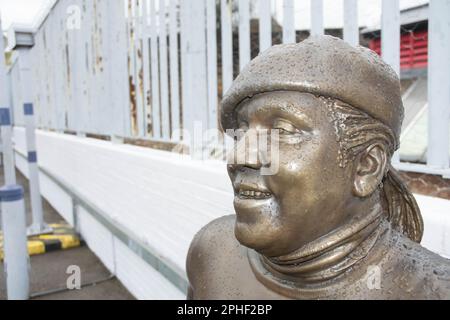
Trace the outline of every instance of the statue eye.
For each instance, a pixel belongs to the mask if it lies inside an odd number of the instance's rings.
[[[289,122],[284,120],[278,119],[274,121],[273,128],[279,130],[279,134],[282,135],[286,135],[299,133],[300,131],[293,125]]]

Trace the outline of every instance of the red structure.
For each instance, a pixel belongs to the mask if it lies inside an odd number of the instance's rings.
[[[401,35],[401,53],[400,58],[401,70],[404,71],[414,69],[420,69],[427,68],[428,58],[428,30],[415,31],[417,32],[412,31]],[[379,54],[381,54],[381,38],[370,39],[369,48],[373,50]]]

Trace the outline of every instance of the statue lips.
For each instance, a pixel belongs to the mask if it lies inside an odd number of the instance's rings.
[[[259,183],[246,183],[240,182],[242,183],[235,184],[235,195],[240,198],[242,199],[257,200],[264,200],[270,198],[272,195],[270,191]]]
[[[265,187],[260,183],[248,183],[244,182],[242,183],[235,184],[235,195],[234,204],[235,210],[239,220],[242,222],[249,219],[250,220],[246,222],[255,222],[254,219],[262,213],[267,211],[269,207],[270,208],[273,201],[273,194]]]

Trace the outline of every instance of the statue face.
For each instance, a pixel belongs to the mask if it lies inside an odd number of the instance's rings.
[[[278,159],[270,157],[272,166],[278,167],[278,171],[272,175],[261,175],[262,163],[228,164],[228,169],[235,193],[234,205],[236,213],[235,236],[242,244],[254,249],[267,256],[278,256],[290,253],[304,245],[326,234],[347,221],[350,217],[349,208],[356,199],[352,196],[353,166],[350,162],[344,169],[339,166],[338,157],[339,148],[334,126],[327,115],[327,107],[319,98],[307,93],[278,91],[256,95],[242,103],[237,110],[238,121],[241,129],[253,129],[259,132],[263,129],[279,129],[278,143],[279,153]]]

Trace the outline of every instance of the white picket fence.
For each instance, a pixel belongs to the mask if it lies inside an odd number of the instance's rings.
[[[200,121],[205,129],[217,128],[218,102],[231,83],[236,74],[251,58],[250,25],[250,8],[257,9],[251,15],[259,21],[259,47],[263,50],[272,45],[271,10],[273,0],[59,0],[35,33],[35,44],[31,51],[35,104],[38,127],[45,130],[68,131],[84,134],[97,134],[121,138],[128,137],[167,141],[178,141],[180,137],[177,129],[183,128],[192,131],[194,121]],[[449,0],[430,0],[429,23],[429,112],[427,165],[398,163],[398,156],[394,161],[400,169],[439,174],[450,176],[449,162],[450,72],[450,55]],[[399,0],[382,0],[382,56],[398,73],[400,68],[400,19]],[[359,40],[357,0],[343,0],[344,39],[355,46]],[[12,85],[15,125],[23,124],[22,105],[20,89],[19,58],[8,74]],[[295,42],[294,0],[278,0],[283,2],[284,13],[282,42]],[[323,34],[323,0],[313,0],[311,4],[311,34]],[[233,36],[238,33],[238,50],[233,49]]]

